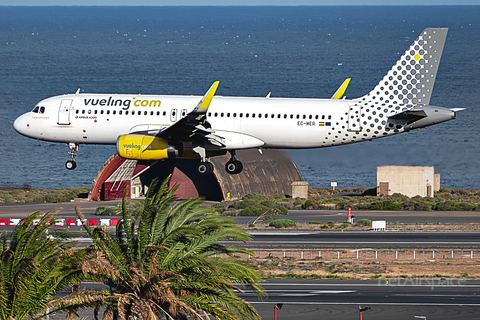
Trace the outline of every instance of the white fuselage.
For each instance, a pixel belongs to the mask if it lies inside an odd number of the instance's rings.
[[[403,128],[395,128],[387,126],[387,117],[399,112],[400,107],[388,106],[374,103],[367,105],[356,100],[310,99],[239,97],[229,97],[215,96],[212,101],[208,110],[207,119],[216,135],[224,139],[224,147],[210,147],[219,149],[276,148],[293,149],[326,147],[364,141],[403,132]],[[149,130],[153,131],[170,126],[184,117],[195,108],[201,98],[197,96],[172,96],[111,94],[70,94],[50,98],[40,101],[35,109],[19,117],[14,124],[15,129],[24,136],[42,140],[56,142],[92,144],[115,144],[120,135],[138,131]],[[351,126],[356,121],[357,127]],[[346,121],[350,118],[350,124]]]

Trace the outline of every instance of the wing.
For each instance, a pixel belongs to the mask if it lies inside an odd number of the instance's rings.
[[[224,139],[214,134],[214,131],[206,120],[206,115],[211,102],[219,85],[219,81],[215,81],[199,102],[193,111],[192,111],[183,118],[172,125],[159,131],[156,136],[168,139],[169,140],[192,141],[207,140],[212,144],[219,147],[225,147]]]

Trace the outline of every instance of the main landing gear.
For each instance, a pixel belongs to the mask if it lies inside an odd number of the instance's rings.
[[[65,167],[69,170],[74,170],[76,167],[75,157],[76,157],[78,149],[78,143],[69,143],[68,145],[70,149],[69,153],[71,156],[71,160],[69,160],[65,163]]]
[[[235,155],[235,151],[233,150],[231,151],[230,152],[231,156],[230,160],[226,163],[225,168],[226,172],[233,175],[234,174],[239,174],[243,169],[243,164],[238,160],[236,160]]]
[[[197,172],[201,175],[209,175],[213,173],[214,167],[212,163],[206,161],[205,150],[203,147],[196,147],[192,150],[199,154],[201,158],[201,162],[197,165]],[[243,169],[243,165],[240,161],[235,159],[235,150],[230,151],[231,157],[229,161],[225,164],[225,169],[228,174],[239,174]]]
[[[212,163],[208,162],[199,162],[201,163],[197,166],[197,170],[200,175],[209,175],[213,173],[214,169],[214,167]]]

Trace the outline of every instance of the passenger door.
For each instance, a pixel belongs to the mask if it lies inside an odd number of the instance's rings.
[[[72,103],[73,100],[69,99],[63,99],[60,104],[58,116],[58,120],[57,124],[60,125],[69,125],[71,124],[70,119],[70,115],[71,111]]]

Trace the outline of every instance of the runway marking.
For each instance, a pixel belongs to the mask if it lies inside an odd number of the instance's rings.
[[[266,290],[266,292],[270,294],[280,293],[283,295],[290,295],[307,294],[311,295],[320,294],[336,294],[351,293],[355,293],[358,291],[356,290],[318,290],[314,291],[302,290]],[[244,293],[254,293],[253,291],[249,290],[244,290]],[[285,293],[286,291],[290,293]]]
[[[355,293],[358,291],[354,290],[345,291],[337,290],[320,290],[318,291],[312,291],[312,293],[321,294],[336,294],[351,293]]]
[[[275,283],[262,283],[262,287],[273,286],[334,286],[343,286],[362,287],[360,286],[369,287],[459,287],[480,288],[480,285],[468,284],[462,283],[464,284],[438,283],[429,283],[427,282],[438,278],[434,278],[428,279],[426,278],[422,281],[425,281],[425,284],[409,284],[401,282],[392,283],[386,284],[384,282],[380,283],[370,284],[367,283],[363,284],[349,284],[321,283]],[[411,282],[413,281],[406,280],[406,282]]]
[[[378,305],[401,306],[476,306],[480,307],[480,304],[476,303],[468,304],[470,303],[389,303],[367,302],[361,302],[362,305]],[[277,304],[281,303],[291,305],[351,305],[358,306],[359,303],[351,302],[303,302],[281,301],[270,302],[262,301],[249,301],[250,304]]]
[[[282,241],[281,245],[282,244],[379,244],[377,243],[386,244],[457,244],[480,245],[480,242],[463,242],[441,241],[436,242],[434,241],[424,241],[420,242],[416,241],[393,241],[389,242],[380,240],[378,241],[361,241],[363,242],[355,241]],[[254,240],[250,243],[280,244],[278,241],[271,241]]]

